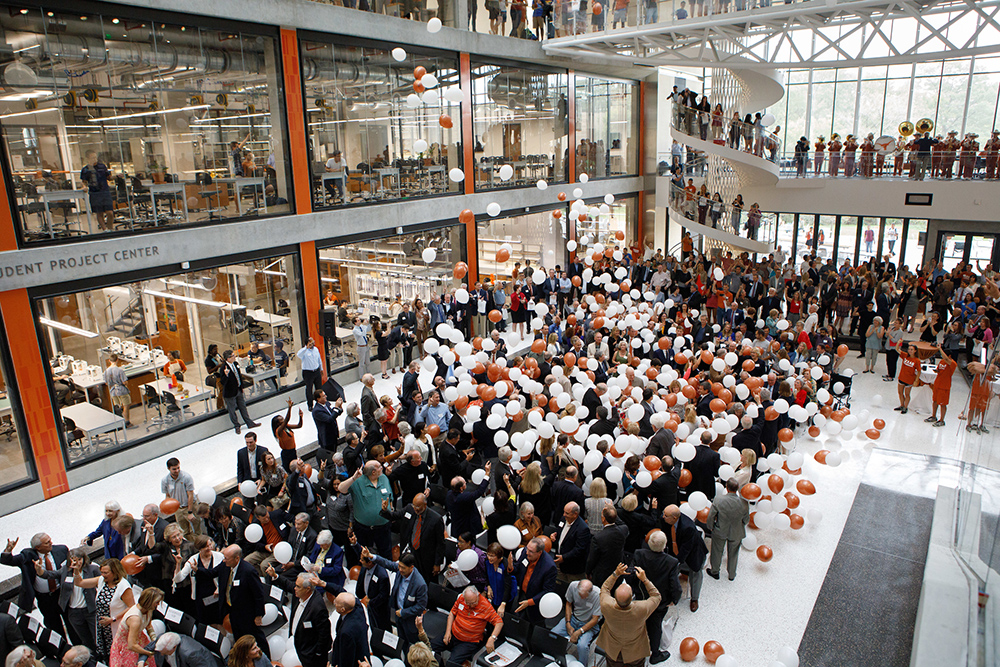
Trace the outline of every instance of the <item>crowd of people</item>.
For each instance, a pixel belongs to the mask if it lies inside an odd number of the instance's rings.
[[[838,267],[808,255],[798,265],[779,248],[767,256],[707,257],[686,244],[679,259],[645,247],[624,249],[612,235],[606,245],[587,239],[572,243],[567,267],[515,267],[502,300],[488,281],[471,281],[424,304],[401,305],[394,330],[409,332],[413,317],[427,320],[392,366],[404,369],[394,395],[377,395],[374,375],[362,367],[360,402],[313,389],[311,414],[318,437],[317,467],[304,463],[295,443],[291,407],[271,422],[281,452],[277,458],[248,430],[234,462],[240,496],[228,504],[171,458],[160,484],[162,502],[147,504],[136,519],[109,501],[102,523],[71,549],[39,531],[19,553],[9,538],[0,563],[21,569],[20,609],[38,607],[46,626],[71,640],[64,667],[100,660],[113,667],[196,664],[208,648],[172,632],[155,635],[152,618],[161,601],[208,626],[232,632],[229,667],[250,667],[268,659],[298,660],[303,667],[364,667],[370,664],[369,627],[395,634],[411,667],[464,663],[482,648],[493,651],[506,621],[516,616],[537,627],[552,623],[584,665],[596,644],[614,667],[669,658],[661,630],[669,610],[684,601],[691,614],[710,601],[725,558],[727,579],[737,577],[740,549],[761,484],[787,483],[803,464],[793,437],[845,416],[833,401],[851,394],[845,334],[858,337],[866,372],[875,372],[880,352],[886,351],[886,379],[898,381],[901,414],[920,375],[918,344],[941,355],[933,390],[934,424],[943,426],[952,374],[965,354],[974,395],[965,418],[982,432],[996,366],[991,362],[1000,296],[992,266],[898,270],[888,258]],[[268,584],[290,594],[288,656],[264,633]],[[430,596],[445,586],[457,592],[444,626],[424,627]],[[29,659],[18,635],[0,636],[9,667]],[[499,334],[509,324],[521,328],[526,347],[513,351]],[[104,558],[93,564],[84,545],[103,539]],[[779,524],[784,498],[776,492],[770,508]],[[368,324],[358,319],[354,334],[368,342]],[[466,277],[465,265],[455,265],[456,280]],[[801,527],[802,516],[790,515],[790,526]]]

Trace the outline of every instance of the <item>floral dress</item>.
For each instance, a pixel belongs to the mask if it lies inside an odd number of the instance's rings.
[[[109,667],[137,667],[140,656],[128,648],[128,641],[129,629],[127,620],[135,615],[140,618],[142,628],[138,642],[139,646],[146,646],[151,640],[146,631],[146,627],[149,625],[150,619],[142,614],[137,604],[124,615],[119,624],[118,629],[111,647]]]
[[[104,626],[98,623],[96,640],[97,644],[97,656],[105,661],[109,659],[113,638],[112,630],[111,626]],[[96,617],[99,619],[103,617],[111,617],[110,605],[115,595],[116,587],[110,586],[102,586],[98,592],[96,598]]]

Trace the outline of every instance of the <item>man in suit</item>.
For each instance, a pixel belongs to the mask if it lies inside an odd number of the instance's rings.
[[[733,436],[732,445],[737,451],[741,452],[745,449],[750,449],[755,452],[758,458],[763,457],[763,448],[761,442],[761,436],[762,426],[746,414],[741,419],[741,430]]]
[[[588,524],[580,515],[580,507],[575,501],[564,504],[563,519],[557,526],[557,531],[550,536],[553,546],[558,555],[554,556],[554,561],[559,568],[559,580],[568,582],[583,579],[585,571],[592,537]]]
[[[362,416],[364,429],[369,432],[377,425],[375,419],[375,411],[381,407],[373,388],[375,380],[373,375],[367,373],[362,379],[363,389],[362,389],[360,405]]]
[[[246,480],[258,481],[261,477],[260,472],[260,465],[268,452],[266,448],[258,446],[256,433],[250,431],[244,437],[246,446],[238,450],[237,455],[237,482],[239,484]]]
[[[264,613],[265,593],[256,569],[248,562],[242,558],[242,549],[237,545],[231,545],[223,550],[223,560],[216,566],[207,570],[207,574],[217,578],[223,616],[229,615],[231,628],[234,636],[252,635],[263,652],[270,656],[266,638],[261,627]]]
[[[710,509],[706,524],[711,531],[712,543],[708,575],[719,580],[719,569],[721,565],[723,546],[728,550],[727,565],[729,580],[735,579],[741,542],[746,535],[746,527],[749,521],[749,511],[747,502],[738,494],[740,483],[732,476],[726,483],[727,494],[715,499]]]
[[[412,410],[413,404],[412,396],[414,391],[420,391],[418,379],[420,365],[420,361],[411,361],[408,365],[407,370],[403,376],[399,394],[401,409],[404,413]]]
[[[221,667],[221,661],[217,658],[205,647],[192,637],[171,632],[166,632],[158,637],[155,641],[149,643],[145,648],[154,654],[146,658],[148,666],[151,658],[156,667]],[[172,657],[168,661],[168,655]]]
[[[521,477],[515,473],[511,467],[513,456],[513,452],[511,448],[505,445],[499,448],[497,457],[496,466],[492,469],[490,485],[492,492],[501,491],[507,491],[507,481],[515,491],[517,491]]]
[[[325,667],[331,647],[331,632],[330,621],[323,595],[315,590],[315,581],[319,579],[315,574],[301,573],[291,582],[279,579],[275,582],[282,590],[293,593],[291,604],[291,615],[289,623],[289,634],[293,641],[295,650],[303,667]]]
[[[451,534],[460,535],[473,529],[473,521],[480,521],[479,514],[474,502],[485,493],[489,487],[491,464],[487,462],[484,468],[486,474],[483,480],[478,486],[470,488],[464,477],[458,476],[451,480],[445,504],[451,520]]]
[[[604,356],[606,358],[610,355],[610,351],[606,342],[604,342],[603,335],[600,331],[594,333],[594,341],[587,346],[587,358],[596,358],[599,354]]]
[[[607,385],[603,383],[599,383],[592,387],[588,388],[584,394],[582,401],[583,406],[587,408],[589,416],[595,416],[598,412],[598,408],[602,406],[602,402],[601,398],[608,390]]]
[[[576,483],[578,476],[578,469],[574,466],[568,466],[565,471],[565,479],[553,482],[551,488],[552,508],[561,508],[571,502],[582,508],[585,503],[585,497],[583,491]]]
[[[35,561],[36,575],[44,579],[55,580],[59,585],[58,603],[67,628],[71,644],[81,644],[96,651],[95,629],[96,625],[96,588],[80,588],[81,595],[75,596],[73,563],[79,561],[81,565],[81,577],[85,579],[99,576],[100,570],[98,565],[91,563],[85,549],[78,547],[69,551],[67,559],[58,570],[45,570],[40,561]]]
[[[466,477],[471,473],[468,462],[471,456],[467,455],[460,449],[462,442],[462,431],[457,428],[450,428],[444,440],[440,446],[438,454],[438,470],[442,484],[448,485],[457,476]]]
[[[154,536],[154,542],[159,542],[163,541],[163,534],[168,522],[160,516],[159,506],[153,502],[144,506],[142,511],[143,531],[145,531],[145,524],[151,524]]]
[[[301,558],[310,556],[316,543],[317,533],[310,526],[310,515],[302,511],[295,515],[293,528],[289,533],[287,540],[292,547],[292,557],[288,562],[281,565],[281,571],[278,577],[281,581],[278,585],[286,590],[290,590],[297,577],[303,570],[301,566]]]
[[[688,575],[691,588],[690,610],[695,613],[699,606],[698,602],[703,579],[703,570],[708,552],[701,532],[693,520],[682,514],[677,505],[670,505],[663,510],[661,527],[667,538],[667,549],[680,562],[680,571]]]
[[[678,503],[678,486],[680,471],[680,466],[675,464],[674,459],[670,456],[663,456],[661,460],[661,475],[651,483],[644,490],[640,490],[640,494],[644,493],[645,497],[656,501],[656,507],[665,507],[669,505]]]
[[[411,502],[400,511],[390,512],[387,500],[383,505],[382,515],[399,525],[399,543],[404,552],[412,553],[415,558],[417,569],[426,581],[435,581],[438,576],[445,561],[445,532],[443,518],[436,512],[428,508],[426,497],[423,493],[417,493]]]
[[[662,458],[671,454],[676,438],[674,432],[664,426],[669,420],[668,414],[663,413],[657,413],[650,420],[651,426],[656,430],[650,439],[645,452],[645,456],[654,456],[658,458]]]
[[[335,610],[339,617],[336,623],[335,630],[336,638],[333,642],[329,657],[329,667],[357,667],[361,661],[367,661],[371,654],[368,639],[368,628],[365,618],[364,611],[357,607],[357,599],[354,595],[345,592],[338,595],[334,603]]]
[[[655,612],[647,619],[646,626],[651,648],[650,663],[657,663],[669,658],[669,653],[660,649],[662,630],[662,622],[670,605],[678,603],[683,593],[679,578],[679,561],[665,551],[667,540],[665,533],[657,529],[649,536],[648,547],[637,550],[634,554],[633,565],[644,570],[649,578],[661,593],[661,601]]]
[[[366,605],[373,626],[386,632],[391,632],[390,608],[389,604],[390,592],[390,580],[387,570],[376,562],[372,556],[365,557],[364,552],[355,546],[355,552],[359,554],[361,565],[366,569],[358,576],[356,593],[362,603]]]
[[[702,434],[700,445],[695,448],[696,452],[695,458],[683,465],[691,472],[692,478],[691,483],[686,487],[688,494],[698,491],[703,492],[710,500],[714,498],[716,489],[715,482],[721,463],[720,455],[710,447],[714,436],[707,431]]]
[[[607,492],[607,497],[613,502],[617,499],[618,493],[618,484],[607,480],[607,471],[612,467],[607,455],[609,451],[610,447],[606,440],[602,440],[597,443],[595,448],[601,455],[601,460],[598,466],[592,472],[592,478],[604,480]]]
[[[640,429],[639,436],[645,438],[651,438],[654,434],[655,430],[651,423],[651,419],[656,413],[655,409],[652,404],[652,399],[655,394],[653,387],[648,385],[643,388],[641,405],[643,409],[643,415],[639,422]]]
[[[64,634],[59,598],[59,583],[53,578],[44,578],[37,576],[35,561],[39,561],[44,570],[59,570],[68,558],[68,548],[63,545],[53,545],[51,538],[47,533],[37,533],[30,539],[30,547],[24,549],[15,556],[12,552],[19,539],[7,540],[7,546],[0,555],[0,563],[20,569],[21,575],[20,588],[17,604],[26,613],[31,612],[36,601],[43,617],[46,627],[62,635]]]
[[[415,568],[416,560],[412,554],[403,554],[397,563],[380,556],[374,556],[376,563],[387,569],[398,573],[389,597],[390,610],[395,621],[398,633],[404,640],[406,649],[409,645],[419,641],[414,619],[426,612],[428,596],[427,586],[422,576]],[[366,547],[362,549],[362,557],[371,556]]]
[[[242,374],[235,359],[233,350],[229,349],[224,352],[222,366],[223,398],[232,423],[235,429],[236,434],[240,434],[241,426],[236,415],[238,409],[248,429],[261,426],[250,418],[247,408],[244,395]]]
[[[552,557],[545,550],[545,542],[537,537],[530,540],[514,560],[514,575],[518,586],[516,614],[521,615],[533,625],[545,625],[545,620],[538,610],[537,606],[544,594],[555,591],[558,573],[556,565]]]
[[[5,657],[15,648],[24,644],[24,640],[21,632],[14,617],[6,613],[0,613],[0,655]]]
[[[317,430],[318,447],[323,451],[317,455],[322,459],[327,457],[326,451],[331,454],[337,450],[339,441],[339,426],[337,420],[343,412],[343,399],[338,397],[335,404],[329,402],[326,392],[319,390],[314,395],[314,405],[311,413]]]
[[[591,581],[602,581],[612,574],[615,564],[624,561],[624,549],[629,530],[622,520],[618,518],[617,511],[612,505],[605,505],[602,511],[602,530],[593,535],[590,551],[587,561],[586,570]]]
[[[609,418],[609,408],[602,405],[596,409],[597,420],[592,423],[589,433],[601,436],[606,435],[613,436],[616,425],[614,421]]]
[[[604,621],[596,643],[606,654],[610,667],[638,666],[644,664],[646,658],[650,656],[649,638],[646,630],[645,623],[650,615],[658,608],[661,598],[659,591],[641,568],[636,568],[635,572],[639,582],[645,585],[648,598],[644,600],[634,600],[633,590],[629,583],[623,582],[611,593],[615,583],[626,571],[625,563],[620,563],[614,571],[602,584],[600,599],[600,606]]]
[[[310,571],[319,576],[315,584],[323,588],[326,593],[336,595],[343,591],[344,584],[346,579],[343,567],[344,553],[343,549],[334,542],[333,535],[330,530],[322,530],[318,535],[314,546],[307,556],[312,564]]]
[[[318,499],[316,489],[308,478],[300,473],[305,464],[302,459],[295,459],[289,463],[290,472],[284,484],[290,496],[289,512],[295,514],[306,512],[310,517],[315,514]]]

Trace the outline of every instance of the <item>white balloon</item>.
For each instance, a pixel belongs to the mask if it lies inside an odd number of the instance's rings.
[[[818,525],[822,520],[823,516],[822,512],[816,509],[810,509],[807,513],[807,518],[810,524],[814,525]]]
[[[790,519],[789,515],[779,513],[777,514],[771,515],[773,518],[773,526],[778,530],[784,531],[790,528]]]
[[[778,652],[777,659],[787,667],[798,667],[799,663],[799,658],[795,650],[789,646],[783,646]]]
[[[674,457],[683,462],[688,462],[694,459],[696,454],[695,446],[688,442],[679,442],[674,446],[673,451]],[[678,427],[678,438],[679,436],[680,427]]]
[[[773,517],[776,515],[770,514],[762,514],[758,512],[755,516],[754,519],[755,524],[757,525],[759,529],[764,530],[768,529],[773,523]]]
[[[838,452],[831,452],[827,454],[826,465],[832,468],[837,467],[841,464],[842,460],[842,455]],[[836,423],[835,421],[830,423]]]
[[[787,330],[789,327],[789,322],[783,319],[778,321],[776,326],[778,330],[783,331]]]
[[[458,183],[464,181],[465,177],[465,174],[463,170],[458,168],[454,168],[449,171],[449,179],[453,182]]]
[[[492,217],[495,217],[500,214],[501,210],[501,205],[496,202],[492,202],[488,204],[486,209],[488,214]]]
[[[471,482],[476,485],[481,484],[485,478],[486,474],[483,469],[476,469],[471,476]]]
[[[616,484],[620,482],[623,477],[623,473],[622,469],[612,466],[606,470],[605,475],[607,481]]]
[[[406,52],[403,48],[397,47],[391,50],[391,54],[394,60],[398,62],[402,62],[406,57]]]
[[[574,252],[577,248],[578,246],[576,241],[571,240],[567,242],[567,250],[570,252]]]
[[[594,450],[587,453],[584,459],[583,464],[585,472],[589,473],[596,469],[601,464],[603,457],[599,451]]]
[[[432,17],[427,23],[426,28],[429,33],[436,33],[440,31],[442,27],[442,22],[440,18],[436,17]]]
[[[724,273],[721,268],[716,267],[718,268],[715,268],[713,274],[715,278],[717,281],[721,281],[724,277]]]
[[[827,432],[831,435],[839,435],[842,431],[842,425],[838,422],[834,420],[829,420],[826,425]]]
[[[636,485],[642,488],[646,488],[651,484],[652,480],[651,474],[646,470],[640,470],[635,478]]]
[[[242,496],[248,498],[256,497],[258,493],[258,488],[256,483],[252,480],[246,480],[239,484],[239,490]]]
[[[264,614],[262,618],[262,622],[264,626],[270,625],[272,623],[278,618],[279,611],[277,606],[272,603],[265,604]]]
[[[198,500],[211,506],[215,503],[217,496],[214,488],[210,486],[205,486],[198,490],[197,495]]]
[[[723,654],[718,657],[716,664],[717,667],[738,667],[738,663],[735,658],[727,654]]]
[[[579,181],[582,183],[587,183],[589,179],[589,176],[585,173],[581,173],[579,176]]]
[[[502,181],[508,181],[513,176],[514,172],[513,168],[510,164],[505,164],[500,167],[498,175]]]
[[[544,618],[554,618],[559,615],[563,608],[563,601],[556,592],[549,592],[542,596],[539,602],[539,611]]]
[[[743,548],[749,551],[755,551],[758,545],[758,543],[755,533],[747,532],[744,538],[741,543]]]
[[[724,481],[726,481],[734,475],[734,470],[733,466],[727,463],[720,466],[718,473],[719,478]]]
[[[573,195],[574,199],[580,199],[583,195],[583,190],[578,187],[573,190]]]
[[[833,386],[833,390],[835,394],[842,394],[844,391],[844,384],[841,382],[836,382]]]
[[[437,256],[437,252],[435,248],[431,247],[427,247],[422,252],[422,258],[425,263],[429,264],[434,262]]]
[[[292,559],[293,551],[291,546],[287,541],[282,541],[274,546],[273,553],[277,561],[282,564],[288,563]]]
[[[477,554],[472,548],[461,551],[458,555],[456,562],[457,567],[462,571],[468,571],[473,569],[478,565],[479,559]]]
[[[711,504],[706,495],[706,494],[700,491],[696,491],[688,496],[688,502],[695,511],[697,512],[707,508]]]
[[[263,535],[263,529],[261,525],[256,523],[247,525],[244,532],[244,536],[247,541],[251,543],[255,543],[262,539]]]
[[[419,107],[421,104],[421,98],[415,93],[411,93],[405,98],[405,102],[408,108],[414,109]]]
[[[423,139],[418,139],[414,141],[413,149],[415,153],[422,153],[428,149],[428,142]]]
[[[521,540],[521,535],[519,530],[513,525],[506,525],[500,527],[497,532],[497,538],[503,548],[510,550],[517,548],[520,544]]]
[[[779,414],[783,414],[787,412],[789,408],[789,404],[786,399],[780,398],[774,402],[773,406]]]
[[[165,623],[161,620],[157,619],[153,619],[150,624],[153,630],[157,637],[158,637],[165,633],[167,630]]]
[[[420,82],[426,89],[434,88],[438,83],[436,76],[430,73],[426,73],[420,80]]]
[[[548,185],[546,181],[542,179],[539,179],[536,183],[536,185],[537,189],[543,191],[547,189]]]
[[[462,102],[464,95],[461,88],[458,86],[450,86],[444,91],[443,97],[447,100],[454,103],[458,103]]]
[[[286,639],[279,634],[275,633],[268,637],[268,645],[271,655],[276,656],[282,656],[287,649]]]

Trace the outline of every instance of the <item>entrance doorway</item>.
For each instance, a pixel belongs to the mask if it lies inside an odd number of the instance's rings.
[[[996,234],[979,234],[939,231],[937,257],[942,263],[944,270],[950,271],[960,263],[970,263],[974,269],[977,262],[984,266],[987,262],[997,266],[997,254],[1000,249]]]

